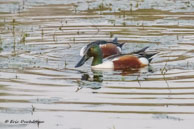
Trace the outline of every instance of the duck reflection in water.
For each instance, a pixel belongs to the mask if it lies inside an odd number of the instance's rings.
[[[133,75],[139,73],[139,74],[144,73],[153,73],[154,72],[153,68],[149,65],[149,66],[142,68],[138,69],[134,69],[120,70],[119,76],[120,75],[124,76]]]
[[[102,71],[94,70],[92,70],[93,76],[94,77],[89,77],[91,76],[87,73],[83,73],[81,77],[81,79],[82,80],[78,81],[78,85],[79,85],[76,91],[77,92],[83,88],[99,89],[102,87],[103,78],[103,74]]]
[[[92,70],[92,74],[89,75],[89,73],[82,73],[81,78],[78,82],[78,86],[76,92],[77,92],[83,88],[98,89],[100,89],[103,85],[103,74],[108,75],[120,75],[115,77],[120,80],[123,76],[125,76],[129,79],[127,80],[137,80],[139,84],[141,80],[145,80],[146,76],[149,76],[149,73],[153,73],[154,71],[152,67],[150,66],[148,66],[140,69],[134,69],[122,70],[114,71],[109,69],[97,70]],[[105,78],[107,78],[106,75]]]

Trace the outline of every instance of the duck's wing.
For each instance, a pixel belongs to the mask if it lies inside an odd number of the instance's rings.
[[[112,55],[104,59],[104,61],[111,60],[113,60],[122,56],[127,55],[129,54],[114,54],[116,55]]]
[[[146,47],[145,47],[137,51],[131,52],[133,55],[133,53],[136,54],[140,54],[144,52],[146,51],[144,50],[146,50],[150,47],[148,46]]]
[[[137,51],[132,52],[130,53],[122,54],[118,54],[112,55],[106,58],[107,60],[111,60],[111,59],[115,58],[126,55],[133,55],[131,54],[135,55],[134,54],[137,56],[144,55],[145,54],[145,50],[149,48],[149,46],[145,47]]]
[[[148,52],[150,53],[145,53],[139,56],[141,57],[145,57],[147,60],[148,58],[149,64],[152,60],[154,55],[158,54],[158,52]]]
[[[118,38],[117,37],[112,41],[98,40],[95,41],[90,43],[87,45],[83,47],[82,48],[80,52],[80,55],[85,55],[89,49],[93,46],[97,45],[101,46],[99,45],[105,45],[109,43],[111,43],[119,47],[119,48],[123,48],[121,47],[126,43],[118,43]]]
[[[159,52],[144,52],[150,47],[148,46],[146,47],[145,47],[137,51],[131,53],[134,54],[138,54],[140,58],[141,57],[146,57],[144,58],[148,59],[149,62],[151,62],[153,58],[151,58]]]
[[[121,48],[122,48],[122,46],[126,43],[118,43],[118,38],[116,36],[115,39],[111,42],[114,44]]]
[[[102,45],[106,44],[111,43],[121,48],[122,48],[122,46],[126,43],[120,43],[118,42],[118,38],[116,36],[112,41],[98,40],[93,42],[93,43],[97,43],[98,45]]]
[[[86,51],[90,48],[95,45],[104,45],[108,43],[110,43],[114,44],[119,47],[121,48],[124,44],[125,43],[118,43],[117,38],[116,38],[112,41],[98,40],[95,41],[90,43],[87,45],[86,44],[85,51]]]
[[[131,55],[135,56],[139,58],[142,57],[146,57],[144,58],[148,59],[148,60],[150,63],[153,58],[151,58],[159,52],[146,52],[144,51],[150,47],[148,46],[146,47],[145,47],[137,51],[131,52],[132,53],[118,54],[112,55],[104,59],[107,60],[113,60],[122,56],[127,55]]]

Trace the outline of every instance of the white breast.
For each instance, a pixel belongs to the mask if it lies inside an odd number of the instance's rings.
[[[121,54],[122,51],[120,47],[117,47],[117,48]]]
[[[144,58],[146,57],[142,57],[138,59],[140,60],[139,61],[144,65],[148,65],[149,63],[148,59]]]
[[[114,65],[112,61],[105,61],[104,63],[97,65],[91,67],[94,69],[113,69],[114,67]]]

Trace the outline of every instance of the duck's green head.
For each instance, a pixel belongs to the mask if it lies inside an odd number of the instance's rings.
[[[79,62],[75,65],[75,67],[79,67],[83,65],[90,57],[93,57],[92,66],[102,63],[102,57],[103,59],[102,52],[102,51],[100,47],[98,46],[100,45],[95,44],[91,46],[86,46],[81,49],[80,52],[80,56],[82,57]]]

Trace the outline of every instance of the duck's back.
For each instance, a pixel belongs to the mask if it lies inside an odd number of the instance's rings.
[[[117,54],[121,54],[121,48],[116,45],[111,43],[107,43],[107,44],[100,45],[101,51],[102,49],[103,57],[104,58],[105,58],[109,56]]]

